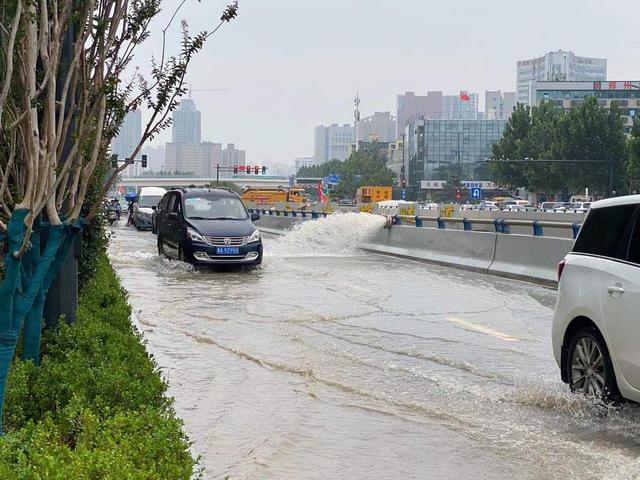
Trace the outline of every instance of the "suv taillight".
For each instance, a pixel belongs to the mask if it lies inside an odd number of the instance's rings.
[[[565,265],[566,265],[566,260],[564,259],[560,261],[557,268],[557,280],[559,284]]]

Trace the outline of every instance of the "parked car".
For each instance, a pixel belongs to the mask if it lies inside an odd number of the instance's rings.
[[[553,209],[553,212],[558,213],[565,213],[572,210],[571,209],[571,208],[573,204],[570,202],[563,202],[556,204]]]
[[[157,244],[159,254],[172,258],[198,265],[227,264],[258,265],[262,262],[263,249],[260,233],[253,223],[260,218],[256,213],[250,215],[240,197],[233,192],[221,189],[181,189],[167,192],[158,205],[156,214]]]
[[[134,226],[139,230],[146,229],[153,229],[152,222],[153,210],[158,204],[166,192],[166,189],[158,187],[145,187],[140,189],[137,200],[133,205],[132,217]]]
[[[513,212],[533,212],[537,211],[537,207],[534,206],[529,204],[523,203],[525,204],[521,204],[509,205],[503,209],[504,211]]]
[[[560,205],[562,203],[560,202],[542,202],[539,207],[542,212],[553,212],[555,207]]]
[[[558,269],[559,285],[552,330],[553,351],[564,382],[568,383],[572,391],[607,400],[616,400],[619,396],[640,402],[640,326],[639,322],[640,300],[640,194],[593,202],[571,251],[560,264]]]
[[[489,201],[482,201],[478,206],[478,210],[499,211],[500,209],[498,205],[498,203]]]
[[[474,210],[475,206],[471,204],[463,204],[460,206],[460,210],[463,211],[465,211]]]
[[[574,202],[571,207],[570,209],[572,212],[579,213],[586,213],[590,210],[591,202]]]

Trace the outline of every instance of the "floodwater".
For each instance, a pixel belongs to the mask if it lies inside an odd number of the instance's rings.
[[[382,226],[375,216],[348,214],[306,223],[298,230],[281,237],[266,237],[264,266],[254,271],[195,271],[188,265],[158,257],[153,235],[128,228],[114,228],[110,244],[111,258],[150,347],[170,385],[170,392],[209,479],[616,479],[640,478],[640,407],[631,404],[606,415],[589,401],[570,394],[561,380],[551,351],[550,331],[555,291],[539,286],[358,251],[354,245]]]

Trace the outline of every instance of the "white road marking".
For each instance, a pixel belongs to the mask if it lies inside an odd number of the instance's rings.
[[[520,341],[521,339],[516,337],[499,331],[486,326],[482,325],[475,324],[462,319],[453,317],[449,317],[448,320],[461,325],[464,329],[488,335],[507,341]]]

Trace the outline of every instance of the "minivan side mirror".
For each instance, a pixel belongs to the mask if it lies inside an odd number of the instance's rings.
[[[156,211],[157,210],[157,206],[153,205],[151,206],[152,210]]]
[[[170,219],[177,220],[179,219],[179,216],[177,212],[170,212],[168,215],[169,220]]]
[[[256,221],[260,219],[260,215],[261,214],[253,212],[255,213],[251,213],[251,221]]]

